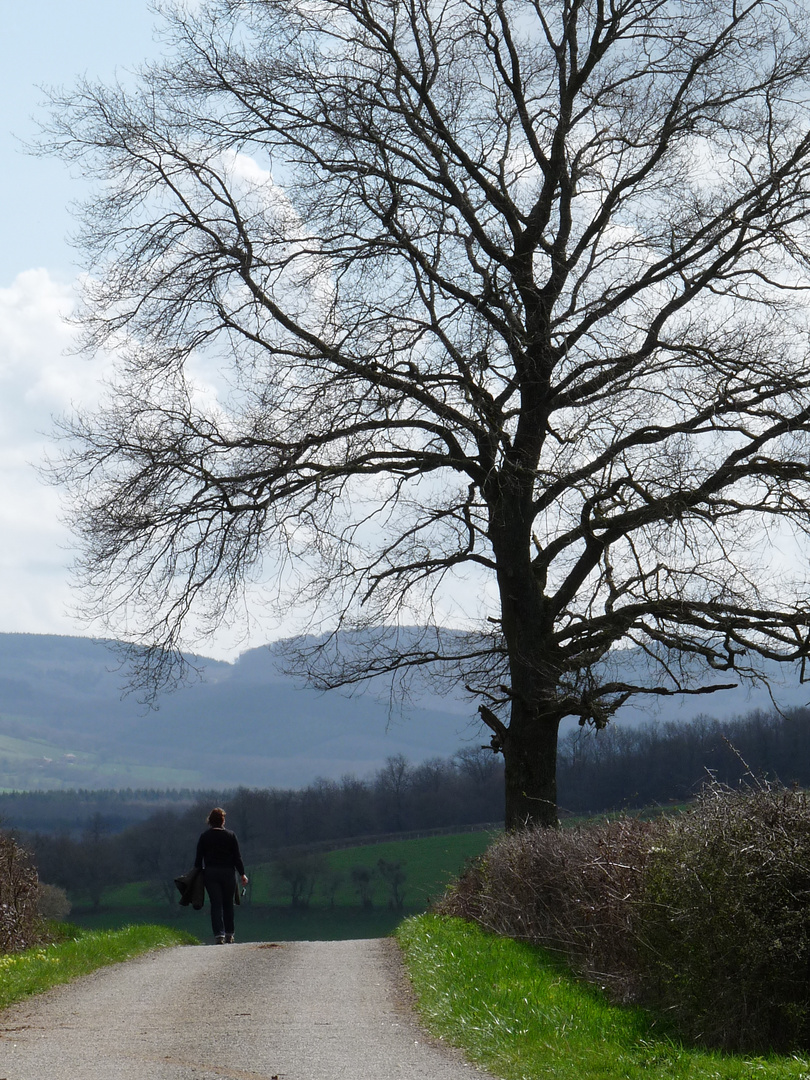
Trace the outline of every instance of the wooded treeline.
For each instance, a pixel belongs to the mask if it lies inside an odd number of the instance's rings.
[[[33,852],[43,881],[64,887],[74,896],[98,904],[105,887],[116,882],[151,881],[156,894],[174,902],[172,878],[190,864],[210,806],[221,803],[228,811],[227,825],[238,833],[247,865],[267,860],[281,849],[435,828],[456,828],[503,819],[502,758],[484,749],[464,748],[452,758],[437,758],[415,765],[399,754],[368,779],[318,780],[303,789],[239,789],[231,792],[119,793],[60,792],[11,795],[0,797],[0,812]],[[732,787],[748,772],[810,786],[810,709],[798,709],[788,715],[757,713],[725,722],[702,717],[685,724],[668,723],[633,727],[612,726],[599,732],[575,730],[561,740],[559,754],[561,808],[569,815],[661,805],[693,798],[708,773]],[[41,824],[62,812],[62,828],[46,828]]]
[[[710,773],[723,784],[734,786],[749,771],[789,784],[810,785],[810,709],[802,708],[783,714],[758,711],[743,717],[723,721],[701,716],[688,723],[669,722],[632,727],[615,724],[599,732],[574,732],[560,740],[558,765],[561,811],[576,814],[643,807],[692,799]]]
[[[111,884],[144,880],[152,883],[156,895],[175,901],[173,878],[192,863],[198,838],[211,805],[223,804],[227,811],[226,825],[237,833],[247,868],[273,857],[277,851],[329,841],[444,827],[461,829],[470,824],[498,821],[502,816],[503,782],[501,761],[488,751],[464,748],[451,759],[436,758],[414,766],[402,755],[390,757],[383,768],[367,781],[348,776],[339,781],[319,780],[301,790],[257,789],[201,793],[191,805],[179,810],[166,805],[146,819],[114,834],[100,808],[93,813],[79,836],[69,834],[68,826],[77,822],[73,815],[61,833],[17,830],[27,847],[33,851],[42,881],[65,887],[73,897],[98,905],[104,889]]]

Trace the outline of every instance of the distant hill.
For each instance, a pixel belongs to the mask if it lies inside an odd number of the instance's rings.
[[[367,692],[351,697],[336,691],[324,693],[300,686],[281,671],[271,648],[250,649],[233,664],[198,658],[203,680],[161,697],[157,711],[144,708],[134,697],[121,697],[126,675],[112,643],[79,637],[0,634],[0,789],[37,789],[75,787],[172,787],[219,788],[236,785],[298,787],[319,777],[338,778],[348,772],[362,776],[380,767],[388,756],[402,753],[412,761],[453,754],[465,741],[481,742],[474,704],[434,698],[410,705],[403,717],[390,717],[388,703]]]
[[[424,695],[407,704],[402,715],[390,716],[388,701],[367,691],[351,697],[335,690],[324,694],[302,686],[281,670],[274,648],[249,649],[233,664],[197,657],[203,680],[161,697],[158,711],[145,709],[134,697],[121,697],[126,678],[113,643],[78,637],[0,633],[0,789],[148,788],[300,787],[319,777],[336,779],[348,773],[363,777],[379,768],[389,756],[402,753],[412,762],[453,754],[461,745],[488,741],[477,720],[473,701]],[[701,713],[724,718],[772,707],[767,690],[740,690],[707,696],[655,701],[623,709],[617,723],[640,723],[650,718],[684,720]],[[782,708],[807,704],[810,694],[793,672],[783,675],[774,670],[774,687]],[[620,664],[632,669],[633,657],[628,652]]]

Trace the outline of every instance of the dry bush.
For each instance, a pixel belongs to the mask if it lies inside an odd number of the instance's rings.
[[[38,915],[37,905],[39,892],[37,874],[29,853],[19,846],[11,836],[0,832],[0,953],[16,952],[36,944],[41,940],[42,928]]]
[[[40,882],[38,886],[37,901],[37,911],[40,917],[45,920],[62,921],[67,918],[72,906],[65,889],[61,887]]]
[[[650,1004],[673,1020],[682,1035],[714,1047],[756,1053],[810,1048],[810,801],[805,793],[759,782],[733,790],[711,782],[689,811],[649,823],[627,818],[572,830],[536,829],[505,835],[471,866],[438,905],[438,911],[471,919],[495,932],[560,951],[573,969],[608,989],[615,998]]]
[[[733,791],[715,783],[708,785],[693,809],[672,819],[663,841],[652,850],[647,866],[643,934],[646,947],[643,951],[647,997],[676,1019],[680,1030],[709,1045],[738,1050],[787,1050],[810,1045],[810,807],[806,793],[766,784]]]
[[[615,821],[564,830],[536,828],[504,835],[470,867],[437,906],[439,912],[472,919],[493,932],[538,944],[562,953],[572,968],[609,989],[620,1000],[634,995],[640,980],[636,929],[646,855],[661,831],[662,823],[623,818]]]

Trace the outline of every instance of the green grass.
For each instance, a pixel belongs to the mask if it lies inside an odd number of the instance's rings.
[[[331,870],[342,875],[343,879],[335,894],[334,907],[356,907],[359,899],[349,877],[352,867],[361,865],[376,868],[379,859],[401,863],[406,876],[404,887],[405,906],[412,911],[422,910],[434,899],[442,895],[449,881],[459,874],[468,860],[483,853],[493,839],[493,834],[486,832],[473,832],[380,843],[342,849],[327,853],[325,858]],[[283,885],[275,878],[270,863],[248,868],[253,884],[253,902],[276,905],[285,903]],[[387,907],[391,892],[381,879],[374,881],[373,900],[375,907]],[[311,903],[325,905],[322,889],[317,887]]]
[[[103,895],[102,906],[106,909],[129,909],[141,907],[152,909],[161,907],[168,908],[168,905],[158,893],[158,887],[147,882],[132,882],[106,889]]]
[[[385,909],[375,909],[369,912],[356,907],[331,909],[316,907],[294,912],[289,906],[281,907],[251,904],[236,910],[236,936],[238,941],[344,940],[390,935],[408,912],[396,912]],[[82,927],[96,929],[114,929],[125,923],[134,925],[160,921],[204,940],[211,939],[210,912],[207,904],[203,910],[196,912],[189,908],[147,906],[104,908],[96,912],[81,910],[72,912],[70,917]]]
[[[55,985],[68,982],[103,966],[124,961],[148,951],[162,947],[196,943],[197,939],[188,934],[164,926],[141,925],[110,931],[87,932],[77,927],[63,929],[64,939],[49,945],[0,956],[0,1009],[5,1007],[30,995],[40,993]]]
[[[460,872],[468,859],[482,853],[491,841],[492,834],[479,832],[382,843],[339,850],[324,856],[331,869],[344,876],[331,906],[321,888],[315,890],[309,910],[292,911],[282,886],[274,876],[270,863],[247,868],[252,880],[251,901],[237,911],[237,932],[241,941],[292,940],[340,940],[364,937],[378,937],[390,935],[404,916],[423,911],[432,899],[441,895],[448,882]],[[106,890],[99,911],[74,905],[72,918],[83,927],[110,929],[129,923],[172,923],[204,938],[210,934],[208,907],[202,913],[180,908],[174,901],[170,905],[159,896],[155,886],[138,881]],[[389,908],[390,891],[382,880],[375,881],[372,911],[363,911],[349,877],[352,866],[363,865],[375,867],[380,858],[401,863],[406,874],[404,890],[405,909],[397,912]]]
[[[0,792],[47,790],[94,786],[103,781],[107,787],[159,787],[192,788],[203,786],[203,776],[199,771],[142,763],[136,760],[120,759],[78,748],[70,743],[58,744],[49,739],[23,735],[21,731],[37,723],[37,719],[18,716],[4,716],[4,725],[12,724],[18,734],[0,733]]]
[[[463,1049],[469,1058],[506,1080],[734,1080],[810,1080],[810,1060],[803,1057],[746,1058],[708,1052],[684,1046],[667,1036],[645,1011],[611,1005],[597,989],[579,982],[549,955],[529,945],[484,933],[480,928],[460,920],[421,915],[402,924],[397,933],[417,996],[419,1010],[431,1031]]]
[[[327,857],[331,868],[346,875],[347,882],[336,892],[336,903],[357,903],[357,897],[347,880],[352,866],[361,865],[375,867],[380,859],[392,862],[400,862],[406,875],[404,886],[405,903],[409,908],[422,909],[443,894],[449,882],[459,874],[468,860],[482,854],[493,840],[494,834],[489,832],[473,832],[388,842],[333,851]],[[389,894],[384,882],[378,881],[375,885],[375,903],[386,904]]]

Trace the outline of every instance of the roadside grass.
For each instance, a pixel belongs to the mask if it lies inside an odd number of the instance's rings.
[[[4,1008],[30,995],[36,994],[89,973],[100,967],[124,961],[157,948],[186,944],[198,944],[197,939],[191,935],[164,926],[150,925],[130,926],[113,931],[87,931],[75,926],[63,924],[58,928],[62,939],[48,945],[36,947],[17,953],[0,955],[0,1008]]]
[[[429,1030],[464,1050],[469,1059],[507,1080],[738,1080],[810,1080],[810,1060],[806,1057],[745,1057],[715,1053],[682,1045],[642,1010],[611,1005],[598,989],[578,981],[552,956],[528,944],[488,934],[477,926],[459,920],[421,914],[404,922],[396,932],[416,994],[420,1013]]]

